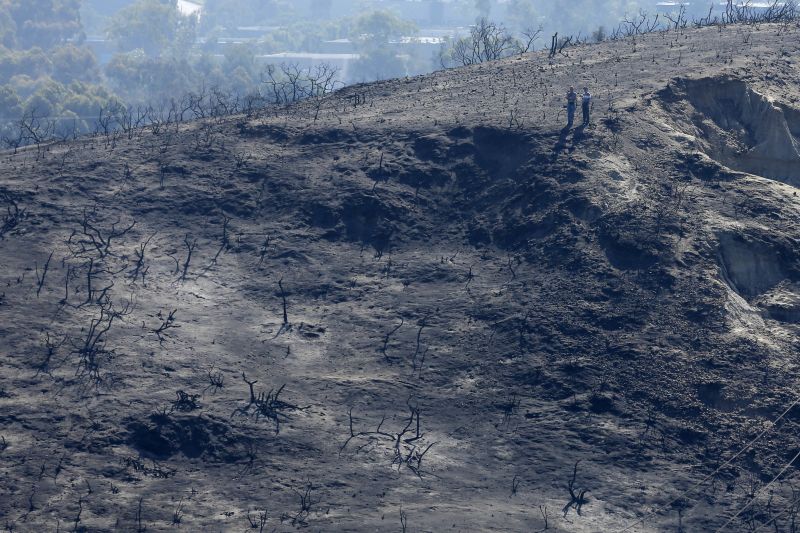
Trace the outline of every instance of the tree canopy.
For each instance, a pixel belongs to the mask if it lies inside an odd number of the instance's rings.
[[[369,80],[387,78],[405,75],[409,71],[406,61],[390,43],[403,37],[413,35],[417,32],[417,26],[412,22],[401,18],[392,12],[385,10],[376,10],[364,14],[355,19],[350,32],[351,38],[357,45],[360,57],[353,67],[353,73],[358,79]]]
[[[283,23],[296,20],[294,13],[294,3],[286,0],[205,0],[201,25],[204,32],[219,27],[231,29],[240,26],[252,26]]]
[[[355,20],[351,32],[351,38],[355,41],[369,45],[385,45],[390,41],[398,38],[417,33],[417,26],[412,22],[401,18],[392,12],[387,10],[375,10],[361,15]]]
[[[177,0],[137,0],[135,3],[119,11],[113,18],[107,32],[109,38],[117,43],[118,48],[122,51],[141,49],[150,57],[157,57],[167,50],[179,53],[183,52],[194,42],[197,17],[182,15],[177,6]]]
[[[82,34],[79,9],[81,0],[0,0],[0,41],[4,46],[26,49],[36,46],[48,49],[65,42],[70,39],[80,38]]]

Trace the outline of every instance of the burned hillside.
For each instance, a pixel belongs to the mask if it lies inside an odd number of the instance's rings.
[[[9,530],[120,530],[407,531],[698,531],[718,528],[791,531],[799,508],[793,486],[799,445],[796,362],[800,313],[800,202],[796,194],[800,153],[799,33],[796,25],[733,25],[654,33],[606,43],[566,48],[561,54],[534,53],[425,76],[355,86],[289,107],[151,126],[5,152],[0,163],[0,518]],[[593,122],[586,128],[564,130],[563,92],[571,84],[594,93]]]

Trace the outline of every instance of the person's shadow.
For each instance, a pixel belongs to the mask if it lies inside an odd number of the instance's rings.
[[[575,129],[573,135],[573,147],[577,146],[581,142],[585,139],[585,130],[588,124],[582,124]]]
[[[557,159],[558,155],[566,149],[570,152],[574,151],[575,149],[586,137],[585,132],[586,124],[582,124],[574,129],[570,126],[567,126],[561,129],[556,143],[553,149],[553,160]],[[572,131],[572,142],[568,145],[569,132]]]
[[[553,149],[553,158],[556,159],[559,154],[566,148],[567,140],[568,135],[572,128],[568,125],[561,129],[559,136],[555,145]]]

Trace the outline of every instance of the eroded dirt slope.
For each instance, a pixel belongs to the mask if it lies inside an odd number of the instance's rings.
[[[798,408],[769,425],[795,399],[800,295],[800,203],[797,197],[800,117],[797,27],[711,28],[572,49],[550,62],[542,53],[421,77],[348,88],[323,101],[317,120],[315,103],[253,116],[202,120],[110,140],[102,136],[4,155],[0,168],[0,369],[0,519],[9,530],[292,531],[430,531],[617,531],[709,530],[722,525],[756,495],[755,503],[729,526],[730,532],[764,524],[787,532],[794,513],[793,466],[768,491],[758,492],[798,453]],[[567,85],[589,85],[595,97],[593,124],[565,132],[561,95]],[[767,427],[751,448],[679,501],[672,499],[707,476]]]

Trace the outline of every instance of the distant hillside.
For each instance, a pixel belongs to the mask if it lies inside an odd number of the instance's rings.
[[[798,509],[797,331],[800,318],[800,88],[798,26],[765,24],[670,32],[566,50],[551,60],[539,53],[425,76],[356,86],[292,107],[182,123],[167,123],[2,154],[0,176],[0,521],[11,531],[289,531],[304,528],[314,531],[793,531]],[[571,84],[595,95],[589,127],[565,130],[564,93]]]

